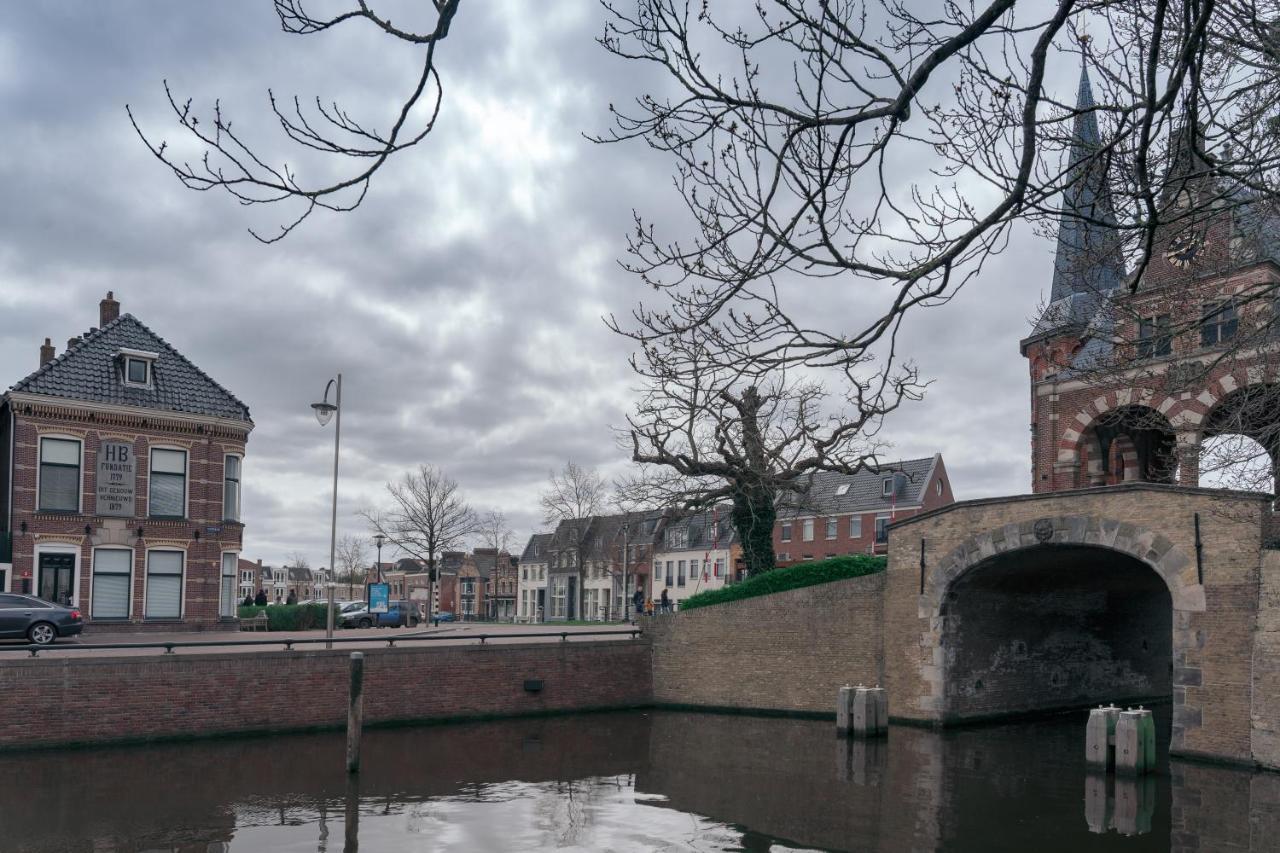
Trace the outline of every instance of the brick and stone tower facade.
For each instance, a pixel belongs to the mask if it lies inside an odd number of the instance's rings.
[[[1273,472],[1280,457],[1280,395],[1277,382],[1276,293],[1280,286],[1280,213],[1271,202],[1252,199],[1246,191],[1233,188],[1202,158],[1192,110],[1174,134],[1159,198],[1163,213],[1150,262],[1139,272],[1126,272],[1106,176],[1096,164],[1101,144],[1089,79],[1082,71],[1070,158],[1075,166],[1064,198],[1050,301],[1032,334],[1020,343],[1030,368],[1032,485],[1037,493],[1136,481],[1198,485],[1202,442],[1213,435],[1238,434],[1256,440],[1271,457]]]

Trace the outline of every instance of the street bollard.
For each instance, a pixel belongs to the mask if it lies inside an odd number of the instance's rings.
[[[1108,707],[1101,707],[1091,710],[1086,731],[1086,762],[1092,768],[1097,768],[1105,771],[1115,764],[1115,728],[1120,712],[1119,708],[1113,705]]]
[[[1151,772],[1154,768],[1154,732],[1150,734],[1151,746],[1150,751],[1146,745],[1148,740],[1147,727],[1151,712],[1147,710],[1127,710],[1120,713],[1115,728],[1115,769],[1118,774],[1128,774],[1139,775]]]
[[[836,708],[837,736],[848,737],[852,732],[852,720],[854,688],[847,685],[838,689]]]
[[[363,713],[362,690],[364,656],[362,652],[351,652],[350,659],[349,709],[347,724],[346,765],[348,773],[355,773],[359,771]]]

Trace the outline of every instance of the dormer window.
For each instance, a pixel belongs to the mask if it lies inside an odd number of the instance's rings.
[[[891,496],[893,489],[893,482],[892,478],[885,478],[882,482],[882,496],[886,497]]]
[[[131,387],[151,388],[152,384],[154,363],[159,357],[157,353],[126,349],[121,349],[117,355],[120,360],[123,379],[125,385]]]

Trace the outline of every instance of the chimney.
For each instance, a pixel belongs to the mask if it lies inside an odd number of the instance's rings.
[[[120,303],[113,296],[113,292],[109,291],[104,299],[100,303],[100,321],[99,326],[104,327],[111,322],[118,318],[120,313]]]
[[[263,566],[262,559],[260,557],[257,561],[257,564],[260,569]]]
[[[51,339],[46,337],[43,344],[40,349],[40,365],[41,367],[54,360],[56,352],[55,347],[51,345]]]

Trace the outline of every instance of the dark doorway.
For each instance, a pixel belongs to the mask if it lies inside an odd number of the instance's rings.
[[[70,605],[72,601],[74,577],[74,556],[70,554],[41,554],[39,558],[38,585],[38,595],[41,599],[59,604]]]
[[[567,602],[566,619],[573,620],[578,619],[576,596],[577,588],[577,578],[573,576],[568,577],[567,592]]]
[[[1101,704],[1170,699],[1172,691],[1172,598],[1161,576],[1136,558],[1103,547],[1047,545],[998,555],[976,566],[953,583],[943,607],[946,713],[954,721]]]

